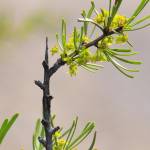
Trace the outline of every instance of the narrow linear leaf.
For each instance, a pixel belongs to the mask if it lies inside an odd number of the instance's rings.
[[[41,129],[40,137],[44,138],[45,133],[43,125]],[[40,142],[39,149],[39,150],[43,150],[44,148],[42,144]],[[56,144],[57,146],[57,141]]]
[[[79,145],[87,136],[91,133],[95,126],[94,123],[91,123],[91,124],[87,129],[82,131],[80,135],[69,145],[69,149],[72,149]]]
[[[149,0],[142,0],[140,4],[139,4],[137,8],[134,12],[133,14],[128,21],[127,25],[128,24],[130,24],[141,12],[147,4],[148,4]]]
[[[93,150],[93,148],[95,144],[96,138],[96,133],[95,131],[94,136],[92,142],[88,150]]]
[[[8,119],[5,119],[2,124],[0,130],[0,141],[2,141],[3,136],[1,135],[3,135],[3,131],[4,131],[8,123]],[[0,143],[1,145],[1,142]]]
[[[112,58],[111,59],[117,66],[126,71],[131,72],[139,72],[139,70],[132,69],[128,69],[123,66],[117,62],[117,61]]]
[[[1,133],[1,137],[0,142],[1,144],[3,140],[7,133],[14,123],[18,117],[20,115],[17,113],[14,115],[13,115],[11,119],[10,118],[10,122],[9,120],[6,127],[5,125],[5,127]]]
[[[66,146],[67,143],[70,137],[75,125],[75,121],[74,120],[68,133],[68,135],[66,141],[63,147],[63,150],[65,150]]]
[[[66,40],[66,24],[64,20],[62,20],[62,29],[61,33],[62,37],[62,42],[63,48],[65,48]]]
[[[90,18],[95,8],[95,6],[94,1],[91,1],[91,7],[88,12],[87,17],[88,18]]]
[[[96,27],[96,25],[94,25],[91,32],[90,37],[90,39],[93,35],[95,31]]]
[[[83,65],[81,65],[82,68],[92,73],[95,73],[96,71],[87,66]]]
[[[83,25],[81,28],[80,37],[80,42],[79,49],[81,44],[82,45],[83,32],[84,29]]]
[[[32,144],[33,150],[37,150],[35,146],[36,144],[35,140],[36,141],[35,135],[33,133],[32,140]]]
[[[134,78],[135,77],[128,74],[121,69],[120,70],[120,66],[119,68],[112,60],[110,56],[109,58],[109,55],[105,52],[104,52],[107,57],[107,58],[113,65],[116,69],[126,76],[130,78]]]
[[[74,28],[74,33],[73,31],[74,35],[74,44],[76,51],[78,49],[77,42],[77,30],[75,26]]]
[[[108,51],[112,53],[112,55],[123,56],[132,56],[138,54],[138,52],[134,52],[126,54],[122,54],[118,53],[115,52],[110,49]]]
[[[87,22],[84,22],[84,34],[87,35]],[[86,18],[86,13],[84,9],[81,15],[84,17],[82,18]]]
[[[66,149],[68,149],[68,147],[72,140],[74,136],[76,129],[78,121],[78,117],[76,117],[75,122],[74,128],[71,135],[69,140],[68,141]]]
[[[113,55],[108,51],[109,54],[119,60],[123,62],[136,65],[140,65],[141,63],[142,62],[131,60],[127,60],[119,57],[115,55]]]
[[[58,34],[56,34],[56,39],[59,46],[62,51],[64,50],[62,44],[60,43]]]
[[[89,22],[93,24],[98,27],[102,32],[103,30],[103,28],[97,23],[91,19],[87,18],[80,18],[79,17],[78,22]]]
[[[143,25],[143,26],[131,29],[126,29],[123,31],[134,31],[142,29],[147,27],[150,26],[150,23],[147,23],[149,24]]]
[[[141,23],[145,21],[150,19],[150,15],[149,15],[147,16],[146,16],[139,20],[130,25],[132,27]]]
[[[113,6],[111,14],[108,20],[107,27],[108,29],[109,27],[111,24],[111,23],[113,20],[120,7],[123,0],[117,0]]]
[[[111,49],[112,51],[119,52],[131,52],[133,50],[129,49]]]
[[[99,64],[89,63],[85,64],[87,65],[99,68],[103,68],[105,67]]]

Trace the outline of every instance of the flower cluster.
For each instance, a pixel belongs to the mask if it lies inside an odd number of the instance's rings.
[[[57,53],[61,56],[62,60],[69,66],[69,72],[71,76],[76,76],[77,72],[79,66],[87,70],[94,72],[104,66],[97,64],[97,62],[110,62],[122,73],[128,77],[133,78],[133,76],[126,73],[126,72],[139,72],[135,69],[128,69],[120,64],[118,61],[121,61],[125,63],[134,64],[141,64],[140,62],[136,61],[129,60],[122,57],[127,56],[131,56],[138,53],[132,51],[132,46],[129,41],[128,34],[129,31],[136,30],[135,26],[150,18],[150,16],[145,17],[140,20],[136,22],[132,23],[135,18],[145,6],[148,2],[148,0],[143,0],[130,18],[127,17],[117,12],[121,4],[122,0],[118,0],[112,6],[112,1],[109,6],[109,10],[101,9],[100,12],[97,10],[93,1],[91,3],[91,7],[88,12],[84,11],[82,13],[82,17],[77,20],[84,23],[78,31],[75,26],[73,33],[67,40],[66,31],[66,24],[63,19],[62,24],[61,36],[56,36],[57,40],[57,44],[51,49],[51,54],[53,55]],[[97,39],[92,39],[92,35],[94,34],[96,28],[100,29],[100,30],[104,36],[98,41],[97,40],[100,36],[96,37],[96,35],[100,33],[95,33],[96,38]],[[111,48],[118,45],[119,43],[119,47],[123,44],[126,44],[130,47],[126,49],[121,48]],[[92,33],[88,33],[89,31],[88,29],[89,25],[93,26]],[[92,50],[91,46],[95,46],[96,50]],[[149,25],[148,25],[139,28],[143,28]],[[90,46],[86,46],[90,43]]]
[[[126,24],[128,20],[128,18],[119,14],[116,14],[111,22],[110,26],[109,27],[110,31],[111,30],[115,29],[119,27],[124,27]],[[94,21],[100,25],[105,26],[107,21],[108,21],[109,17],[109,11],[105,10],[106,9],[101,9],[101,13],[98,13],[94,19]]]
[[[53,150],[78,150],[78,145],[89,136],[95,127],[95,124],[91,122],[88,122],[85,126],[78,135],[77,133],[76,135],[76,131],[78,123],[78,117],[76,117],[73,121],[70,127],[66,130],[65,131],[61,129],[61,130],[55,132],[52,136],[53,146]],[[39,143],[38,138],[40,137],[44,137],[44,127],[41,125],[40,120],[41,119],[38,119],[36,125],[35,131],[33,135],[33,150],[44,150],[44,147]],[[95,131],[92,142],[89,147],[89,150],[98,150],[94,148],[96,137],[96,133]],[[53,129],[54,127],[54,123],[55,115],[53,115],[51,120],[52,124]]]

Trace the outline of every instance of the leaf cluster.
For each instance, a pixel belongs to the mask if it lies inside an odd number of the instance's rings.
[[[66,130],[65,130],[62,128],[54,134],[52,138],[53,140],[53,150],[76,150],[79,144],[85,140],[92,132],[95,127],[95,124],[91,122],[88,122],[80,132],[81,133],[77,134],[76,133],[78,122],[78,117],[76,117],[73,121],[70,127]],[[36,123],[36,126],[35,131],[33,135],[33,150],[44,150],[44,147],[39,143],[38,139],[39,137],[43,137],[44,139],[44,129],[41,123],[40,119],[38,119]],[[89,150],[97,150],[95,149],[94,148],[96,137],[96,132],[94,132],[93,140],[92,141],[88,149]],[[54,120],[56,116],[54,115],[50,121],[53,128],[54,128]]]
[[[146,27],[150,25],[150,23],[144,23],[150,19],[149,15],[142,18],[136,21],[137,16],[141,13],[145,6],[148,4],[149,0],[141,0],[140,4],[138,5],[136,9],[131,16],[132,17],[127,17],[119,13],[119,9],[122,4],[123,0],[117,0],[114,2],[111,0],[109,0],[109,8],[108,10],[100,8],[100,11],[96,9],[95,3],[91,0],[91,8],[87,11],[83,10],[81,14],[83,18],[79,18],[78,21],[82,23],[81,27],[78,30],[76,26],[71,34],[68,38],[67,35],[66,22],[62,19],[61,35],[56,34],[57,43],[51,50],[51,54],[53,55],[57,53],[61,56],[61,58],[69,67],[69,72],[72,77],[77,74],[78,67],[81,67],[89,71],[94,72],[102,68],[101,62],[111,62],[114,67],[129,78],[135,77],[127,73],[130,72],[138,72],[138,69],[129,69],[121,64],[122,63],[128,64],[137,65],[141,64],[141,62],[125,58],[137,54],[133,50],[133,46],[129,41],[128,32],[138,30]],[[96,48],[97,49],[93,49],[92,46]],[[125,48],[125,44],[127,45]]]

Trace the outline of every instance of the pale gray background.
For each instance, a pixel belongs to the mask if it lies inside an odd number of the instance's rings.
[[[53,105],[53,112],[57,114],[57,123],[68,127],[72,120],[77,114],[80,118],[80,129],[86,121],[94,121],[96,124],[96,129],[98,132],[98,136],[96,145],[99,150],[150,150],[150,68],[150,54],[149,47],[150,31],[147,27],[147,29],[135,32],[130,34],[130,38],[134,45],[135,50],[139,51],[141,53],[135,57],[144,63],[140,66],[140,73],[137,73],[135,79],[129,79],[121,74],[109,64],[104,64],[105,68],[95,74],[88,73],[88,71],[80,70],[77,77],[71,78],[67,73],[67,67],[61,68],[53,78],[51,82],[52,94],[55,98],[52,103]],[[9,133],[4,142],[0,147],[1,150],[18,150],[22,147],[26,150],[32,150],[32,135],[36,119],[41,116],[41,100],[42,92],[32,83],[36,79],[41,79],[42,81],[43,73],[41,63],[45,46],[45,36],[48,35],[50,46],[54,45],[55,33],[60,29],[60,19],[63,17],[68,21],[70,31],[76,21],[76,18],[80,17],[80,13],[83,8],[88,8],[90,4],[90,1],[84,0],[76,0],[74,1],[68,0],[0,0],[0,7],[13,16],[13,21],[17,24],[26,16],[36,10],[43,9],[49,12],[54,17],[51,21],[53,26],[49,26],[49,30],[41,30],[33,34],[24,41],[7,41],[4,46],[0,48],[0,123],[4,117],[9,117],[16,112],[20,113],[19,119]],[[130,15],[140,1],[141,0],[126,0],[120,12]],[[105,0],[95,0],[97,7],[106,7],[107,1]],[[84,142],[81,147],[82,150],[86,150],[90,142],[87,139],[87,145]],[[141,15],[149,13],[150,6],[147,6],[145,10]]]

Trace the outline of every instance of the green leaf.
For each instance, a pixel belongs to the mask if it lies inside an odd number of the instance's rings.
[[[112,0],[109,0],[109,16],[110,18],[112,4]]]
[[[90,35],[90,39],[92,37],[95,31],[96,27],[96,25],[94,25]]]
[[[91,67],[99,69],[100,68],[105,68],[101,65],[92,63],[86,63],[87,66],[91,66]]]
[[[123,62],[136,65],[140,65],[141,63],[142,62],[131,60],[127,60],[119,57],[115,55],[113,55],[108,51],[109,54],[119,60]]]
[[[7,124],[8,123],[8,119],[5,119],[2,124],[0,128],[0,136],[1,134],[1,133]]]
[[[117,61],[112,58],[111,59],[117,66],[126,71],[131,72],[139,72],[139,70],[132,69],[128,69],[123,66],[117,62]]]
[[[78,117],[76,117],[75,122],[75,124],[71,135],[68,141],[66,149],[68,149],[68,147],[72,140],[74,136],[76,129],[78,121]]]
[[[150,15],[149,15],[147,16],[146,16],[139,20],[130,25],[132,27],[141,23],[145,21],[150,19]]]
[[[88,18],[90,18],[95,8],[95,6],[94,1],[91,1],[91,7],[88,12],[87,17]]]
[[[111,23],[113,20],[116,14],[117,13],[120,6],[123,0],[117,0],[117,1],[113,6],[111,14],[108,20],[107,27],[108,29],[109,27],[111,24]]]
[[[95,131],[94,136],[92,142],[88,150],[93,150],[93,148],[95,144],[96,138],[96,133]]]
[[[54,129],[54,121],[56,117],[55,113],[54,116],[53,114],[50,120],[51,125]]]
[[[36,143],[36,139],[34,134],[33,133],[32,140],[32,146],[33,150],[36,150],[36,145],[35,147]]]
[[[95,73],[96,71],[87,66],[83,65],[81,65],[82,68],[90,72]]]
[[[128,21],[127,24],[130,24],[141,12],[147,4],[148,4],[149,0],[142,0],[140,4],[139,4],[137,8],[134,12],[133,14]]]
[[[56,34],[56,39],[59,46],[61,50],[64,50],[62,44],[60,43],[58,34]]]
[[[115,52],[110,49],[108,51],[112,53],[112,55],[123,56],[132,56],[138,54],[138,52],[134,52],[126,54],[122,54],[118,53]]]
[[[91,19],[87,18],[80,18],[79,17],[78,22],[89,22],[93,24],[98,27],[102,32],[103,30],[103,28],[97,23]]]
[[[5,127],[6,127],[8,123],[8,119],[5,119],[2,124],[0,130],[0,142],[2,140],[2,134],[5,129]],[[2,143],[0,143],[0,144],[1,144]]]
[[[111,49],[112,51],[119,52],[131,52],[133,50],[129,49]]]
[[[63,147],[63,150],[65,150],[66,146],[67,143],[70,137],[75,125],[75,121],[73,119],[73,122],[69,131],[67,137],[66,141]]]
[[[82,44],[83,32],[84,28],[83,30],[83,26],[81,27],[80,38],[80,43],[79,50],[80,48],[80,47]]]
[[[74,33],[73,31],[74,35],[74,44],[76,51],[78,48],[77,44],[78,40],[77,37],[78,39],[77,30],[75,26],[74,29]]]
[[[7,119],[5,120],[3,126],[2,124],[2,129],[4,130],[1,130],[0,139],[0,144],[1,144],[4,138],[8,132],[9,130],[12,126],[16,120],[19,115],[18,113],[14,115],[13,115],[11,119],[9,120],[11,121],[7,121]],[[5,126],[4,127],[4,125],[5,125]]]
[[[87,15],[84,9],[81,15],[83,16],[83,18],[87,18],[85,17],[90,18],[92,14],[95,9],[95,6],[94,1],[91,1],[91,7],[88,12]],[[84,22],[84,34],[87,35],[88,26],[88,22]]]
[[[71,127],[65,131],[59,138],[60,139],[67,135],[70,131]]]
[[[40,137],[44,138],[45,134],[45,131],[43,126],[41,126],[41,130]],[[39,149],[39,150],[43,150],[44,148],[42,144],[40,142]],[[38,142],[39,142],[39,141],[38,140]]]
[[[135,77],[128,74],[121,69],[120,68],[119,66],[114,63],[114,61],[112,61],[111,57],[105,52],[104,52],[107,57],[108,60],[113,64],[116,69],[126,76],[130,78],[134,78]]]
[[[143,25],[143,26],[131,29],[126,29],[123,31],[134,31],[142,29],[146,27],[150,26],[150,23],[149,23],[145,25]]]
[[[69,147],[67,148],[72,149],[79,145],[87,136],[91,133],[95,126],[94,123],[90,123],[88,127],[83,129],[79,136],[73,141],[72,142],[69,146]]]
[[[38,137],[40,136],[41,128],[41,122],[39,118],[36,122],[35,132],[33,134],[32,141],[33,149],[35,150],[39,150],[40,142],[39,144]]]
[[[62,20],[62,29],[61,33],[62,37],[62,42],[63,48],[65,48],[66,40],[66,24],[64,20]]]
[[[84,34],[87,35],[87,22],[84,22]],[[81,15],[84,17],[82,18],[86,18],[86,13],[84,9]]]

